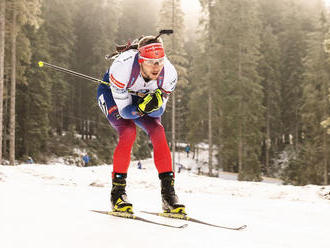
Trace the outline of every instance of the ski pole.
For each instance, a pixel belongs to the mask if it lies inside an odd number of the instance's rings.
[[[61,72],[63,72],[72,75],[88,80],[95,82],[104,84],[110,86],[110,83],[106,82],[96,78],[80,73],[74,71],[58,66],[48,63],[41,61],[38,62],[39,67],[43,67],[45,66]]]
[[[108,86],[112,85],[110,83],[93,77],[80,73],[74,71],[58,66],[46,62],[40,61],[38,63],[39,67],[43,67],[46,66],[60,72],[63,72],[72,75],[91,81],[107,85]],[[136,95],[140,97],[144,97],[146,94],[140,92],[136,92],[129,89],[128,88],[128,92],[131,94],[132,94]]]

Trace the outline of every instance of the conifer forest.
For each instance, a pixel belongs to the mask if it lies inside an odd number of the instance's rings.
[[[311,184],[330,185],[330,6],[326,0],[199,0],[200,8],[198,16],[191,16],[182,7],[181,0],[0,0],[0,164],[16,165],[30,157],[37,163],[46,163],[53,157],[73,158],[77,149],[90,153],[92,165],[112,164],[112,155],[117,143],[117,135],[98,106],[96,98],[97,83],[44,67],[40,68],[38,62],[43,61],[100,79],[112,63],[104,57],[113,52],[117,44],[125,44],[143,35],[157,35],[160,29],[174,29],[173,35],[162,36],[167,56],[178,72],[179,78],[175,93],[171,95],[162,119],[170,149],[175,150],[183,149],[177,144],[189,144],[194,152],[200,144],[207,144],[209,155],[208,165],[210,177],[214,169],[238,173],[239,180],[260,181],[263,176],[281,178],[285,184],[302,185]],[[143,159],[151,157],[152,146],[146,134],[139,129],[132,153],[132,159]]]

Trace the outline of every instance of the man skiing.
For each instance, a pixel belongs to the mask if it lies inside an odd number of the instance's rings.
[[[124,47],[117,47],[117,52],[115,59],[110,68],[104,75],[103,81],[110,82],[110,86],[101,83],[98,88],[97,95],[98,104],[106,116],[109,122],[119,135],[119,141],[113,155],[113,165],[111,198],[112,210],[118,212],[124,212],[133,213],[133,209],[132,204],[128,201],[125,188],[128,168],[130,163],[130,158],[132,147],[136,137],[136,125],[144,130],[149,136],[153,145],[154,155],[154,162],[161,181],[161,188],[162,204],[164,212],[178,213],[185,214],[185,206],[179,203],[177,196],[174,189],[174,175],[170,150],[167,143],[164,129],[161,123],[161,117],[165,110],[169,96],[175,88],[177,81],[177,72],[165,55],[162,39],[158,36],[148,36],[140,38],[136,43],[130,44]]]

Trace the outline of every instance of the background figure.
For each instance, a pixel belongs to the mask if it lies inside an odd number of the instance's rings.
[[[179,174],[183,168],[183,165],[181,164],[179,164],[178,171]]]
[[[85,155],[84,155],[82,159],[83,159],[84,165],[84,166],[88,166],[88,164],[90,160],[90,158],[88,154],[87,154]]]
[[[142,165],[141,161],[138,161],[137,166],[138,169],[142,169]]]
[[[29,156],[27,160],[28,165],[29,164],[33,164],[34,162],[32,158],[32,157]]]
[[[188,144],[185,148],[185,150],[187,154],[187,159],[189,157],[190,147]]]

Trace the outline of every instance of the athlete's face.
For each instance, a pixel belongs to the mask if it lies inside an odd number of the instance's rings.
[[[141,63],[141,70],[142,76],[152,80],[156,80],[158,77],[160,73],[163,68],[164,64],[164,59],[159,59],[157,60],[145,60],[142,62]]]

